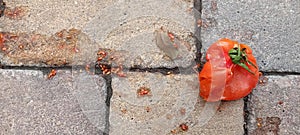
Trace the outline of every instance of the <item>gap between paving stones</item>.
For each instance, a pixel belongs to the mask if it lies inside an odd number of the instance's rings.
[[[276,75],[280,76],[293,75],[300,75],[300,72],[279,72],[275,71],[269,72],[270,71],[264,72],[266,71],[260,71],[266,76],[273,75],[277,76]]]
[[[248,105],[249,99],[250,97],[251,99],[251,94],[243,98],[244,102],[244,106],[243,111],[244,109],[244,126],[243,124],[244,131],[244,135],[248,135],[248,130],[247,126],[249,122],[250,118],[249,113],[250,115],[250,111],[248,109],[249,103]]]
[[[194,68],[190,66],[191,67],[184,68],[180,67],[168,68],[164,67],[150,68],[145,68],[138,66],[133,66],[135,67],[126,68],[122,68],[126,71],[133,72],[145,72],[156,73],[160,73],[164,75],[173,74],[192,74],[196,72],[197,71],[193,72],[192,70],[188,70]],[[64,70],[72,70],[72,67],[76,67],[81,69],[85,69],[85,67],[84,65],[72,66],[67,66],[49,67],[29,66],[10,66],[2,65],[1,64],[0,69],[7,69],[24,70],[37,70],[41,71],[45,74],[47,74],[51,69]],[[187,72],[181,73],[180,70],[189,71],[191,72]]]
[[[202,46],[201,37],[201,27],[196,27],[194,34],[196,38],[195,37],[196,52],[197,50],[196,56],[196,60],[195,58],[196,63],[201,63],[202,54],[201,51]],[[199,15],[195,14],[195,21],[198,21],[196,20],[201,19],[202,9],[202,0],[194,0],[194,9],[198,11],[200,13]],[[200,67],[199,67],[198,71],[200,71]],[[201,66],[202,65],[204,64],[199,65]]]
[[[4,134],[10,134],[6,132],[11,132],[12,134],[33,133],[37,134],[50,133],[78,134],[84,132],[90,134],[102,134],[106,122],[105,119],[105,112],[107,107],[105,107],[106,87],[105,80],[99,76],[88,76],[84,73],[76,72],[78,73],[72,73],[68,70],[58,70],[57,75],[53,78],[48,80],[44,74],[40,71],[34,70],[19,70],[1,69],[0,71],[2,88],[0,94],[1,105],[2,110],[0,114],[2,116],[0,124],[1,129],[0,132]],[[85,80],[92,80],[97,81],[97,86],[95,83],[85,82]]]

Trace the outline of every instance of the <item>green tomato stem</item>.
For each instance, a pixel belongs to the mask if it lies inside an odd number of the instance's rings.
[[[247,67],[246,63],[256,68],[257,68],[252,62],[248,61],[247,55],[245,51],[247,50],[244,47],[242,51],[241,52],[240,45],[241,44],[235,44],[233,49],[229,50],[229,55],[233,63],[242,67],[249,72],[254,75],[254,72],[250,70],[248,66]]]

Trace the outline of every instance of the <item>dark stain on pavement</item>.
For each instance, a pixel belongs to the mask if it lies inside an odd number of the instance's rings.
[[[212,0],[211,3],[211,10],[213,11],[217,11],[217,1],[216,0]]]
[[[0,0],[0,16],[1,18],[4,14],[6,6],[6,4],[7,3],[3,2],[3,0]]]
[[[257,118],[257,126],[256,130],[252,131],[254,132],[249,134],[253,135],[267,135],[265,134],[279,135],[279,126],[281,122],[281,119],[278,117],[266,117],[265,120],[262,118]]]

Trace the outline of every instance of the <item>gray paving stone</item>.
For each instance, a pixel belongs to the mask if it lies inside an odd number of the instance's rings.
[[[300,134],[300,127],[299,129],[300,119],[299,115],[300,111],[299,107],[300,105],[299,93],[300,85],[300,77],[293,75],[289,75],[287,76],[265,76],[268,78],[268,82],[264,85],[260,85],[255,89],[253,91],[248,105],[250,113],[250,120],[248,123],[248,128],[249,134],[255,134],[262,135],[269,134],[292,135],[296,135]]]
[[[95,76],[88,76],[83,73],[77,74],[73,71],[73,76],[70,71],[57,70],[57,75],[50,79],[40,71],[26,70],[8,70],[0,69],[0,78],[1,82],[0,87],[0,134],[6,135],[15,134],[102,134],[105,128],[107,108],[104,101],[105,99],[105,92],[106,86],[104,81],[101,77]]]
[[[92,20],[83,28],[84,32],[97,42],[103,44],[103,48],[108,48],[116,50],[121,50],[127,52],[126,60],[123,64],[127,66],[138,65],[145,67],[170,67],[179,66],[186,67],[192,65],[195,55],[195,46],[191,34],[194,30],[194,21],[192,9],[193,3],[192,1],[178,0],[165,1],[149,0],[132,0],[130,1],[121,1],[114,3],[114,5],[106,7]],[[186,42],[186,43],[191,49],[183,52],[178,55],[182,56],[172,61],[164,57],[165,54],[158,48],[155,42],[155,36],[154,34],[155,30],[159,30],[161,27],[173,33],[182,40]],[[179,45],[186,49],[183,42]]]
[[[42,49],[30,49],[26,48],[23,52],[27,55],[22,59],[29,58],[28,61],[21,61],[17,58],[9,55],[5,52],[0,51],[0,58],[4,58],[1,62],[6,65],[34,65],[38,66],[69,65],[84,64],[95,61],[98,48],[106,48],[123,52],[121,57],[126,58],[122,64],[127,67],[131,67],[137,65],[144,67],[173,67],[177,66],[186,67],[193,65],[196,51],[192,34],[194,30],[194,22],[192,7],[194,2],[183,0],[162,1],[152,0],[147,0],[141,1],[137,0],[125,1],[117,1],[111,0],[94,2],[78,1],[74,2],[62,1],[56,1],[46,2],[42,1],[36,2],[30,2],[19,0],[6,3],[9,7],[21,6],[26,9],[25,16],[18,19],[10,19],[4,16],[0,18],[1,32],[9,32],[16,33],[20,32],[41,34],[49,37],[62,30],[74,28],[78,30],[82,30],[82,33],[75,39],[79,41],[75,45],[79,51],[77,54],[66,52],[62,52],[57,48],[57,43],[51,44],[51,40],[41,43],[44,47],[37,47]],[[162,28],[166,31],[172,32],[178,40],[176,44],[179,48],[179,56],[174,61],[167,58],[165,53],[156,46],[155,31]],[[16,50],[10,50],[14,47],[6,48],[5,49],[14,53],[19,53],[18,45],[15,45]],[[41,60],[41,58],[46,58],[51,60],[59,58],[60,63],[56,61],[48,63],[49,60]],[[56,54],[64,54],[72,58],[72,55],[74,55],[72,60],[61,56],[56,56]],[[44,54],[34,60],[30,61],[30,58],[40,54]],[[45,55],[50,51],[54,55]],[[36,46],[34,44],[27,43],[31,46]],[[85,63],[79,62],[82,58]],[[24,41],[31,41],[31,39],[27,39]],[[12,57],[16,59],[8,59]]]
[[[85,65],[90,63],[96,61],[97,57],[98,44],[93,42],[88,38],[86,34],[77,29],[71,29],[69,30],[63,30],[56,33],[50,36],[33,33],[10,33],[2,32],[0,33],[1,41],[4,39],[4,42],[1,42],[0,46],[1,49],[0,54],[1,62],[3,65],[14,66],[19,66],[23,65],[28,66],[49,66],[47,67],[70,65]]]
[[[213,103],[212,105],[206,104],[200,102],[200,104],[195,104],[197,105],[195,109],[191,114],[190,118],[188,118],[191,122],[198,120],[201,122],[193,124],[192,125],[187,132],[183,132],[179,134],[190,135],[243,135],[244,133],[244,127],[243,129],[244,121],[244,110],[243,112],[244,103],[243,99],[241,99],[236,101]],[[203,107],[203,105],[206,106],[210,106],[208,107]],[[209,118],[208,121],[206,121],[206,118]],[[202,100],[201,98],[200,101]]]
[[[113,4],[116,0],[105,0],[101,1],[85,0],[78,0],[70,2],[71,1],[65,0],[39,1],[13,0],[15,1],[5,1],[7,7],[12,8],[19,6],[26,7],[27,10],[24,17],[19,19],[10,19],[4,16],[0,18],[1,22],[0,23],[0,31],[15,32],[34,32],[42,34],[51,35],[63,29],[75,28],[79,29],[83,28],[85,24],[91,20],[99,11],[105,7]]]
[[[16,19],[11,19],[6,16],[0,17],[0,32],[9,32],[17,35],[20,33],[25,33],[28,37],[23,39],[23,43],[18,42],[9,48],[5,48],[13,54],[10,54],[2,51],[2,45],[0,45],[1,50],[0,53],[1,63],[5,65],[16,66],[22,65],[31,66],[77,65],[83,65],[96,60],[96,54],[100,45],[91,41],[82,31],[75,39],[75,44],[66,43],[67,45],[74,46],[74,49],[59,49],[59,43],[52,40],[49,38],[56,33],[66,29],[68,30],[74,28],[80,31],[84,26],[88,22],[97,15],[98,12],[105,7],[112,4],[116,0],[94,1],[90,1],[82,0],[69,2],[65,0],[41,1],[32,1],[17,0],[13,1],[6,1],[7,9],[12,9],[16,7],[21,7],[26,9],[20,13],[25,15]],[[32,41],[39,39],[36,37],[42,37],[45,36],[48,38],[42,38],[42,41]],[[18,48],[19,44],[23,44],[23,49]],[[75,55],[74,51],[75,47],[78,52]],[[34,36],[30,37],[34,34],[36,35]],[[50,51],[51,55],[48,55]],[[24,58],[20,58],[21,55]]]
[[[300,44],[299,40],[300,32],[300,25],[299,21],[300,13],[300,2],[296,0],[290,0],[286,1],[276,0],[268,1],[270,0],[228,0],[224,1],[220,0],[203,0],[202,21],[201,38],[203,42],[204,51],[214,42],[221,38],[228,38],[240,41],[241,42],[250,45],[253,50],[258,62],[259,67],[263,71],[292,72],[300,72],[300,60],[298,52],[300,51]]]
[[[182,75],[169,75],[165,76],[158,73],[139,73],[129,72],[126,78],[118,77],[113,78],[112,83],[112,88],[114,92],[111,102],[110,121],[110,134],[115,135],[164,134],[171,134],[171,130],[177,134],[238,134],[236,135],[243,134],[243,125],[244,121],[243,112],[243,102],[242,100],[231,102],[223,102],[219,107],[219,103],[208,105],[199,96],[199,84],[196,74]],[[151,89],[151,95],[145,96],[140,96],[136,93],[141,87],[145,87]],[[179,128],[179,124],[186,123],[189,127],[188,131],[182,132]]]

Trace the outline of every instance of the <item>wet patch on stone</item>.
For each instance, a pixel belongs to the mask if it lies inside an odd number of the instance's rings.
[[[79,30],[75,29],[68,30],[64,29],[50,36],[36,33],[26,33],[16,32],[18,33],[10,32],[0,32],[0,57],[2,58],[1,62],[6,65],[27,65],[58,66],[67,65],[73,62],[74,56],[77,53],[81,53],[78,44],[78,39],[85,35]]]

